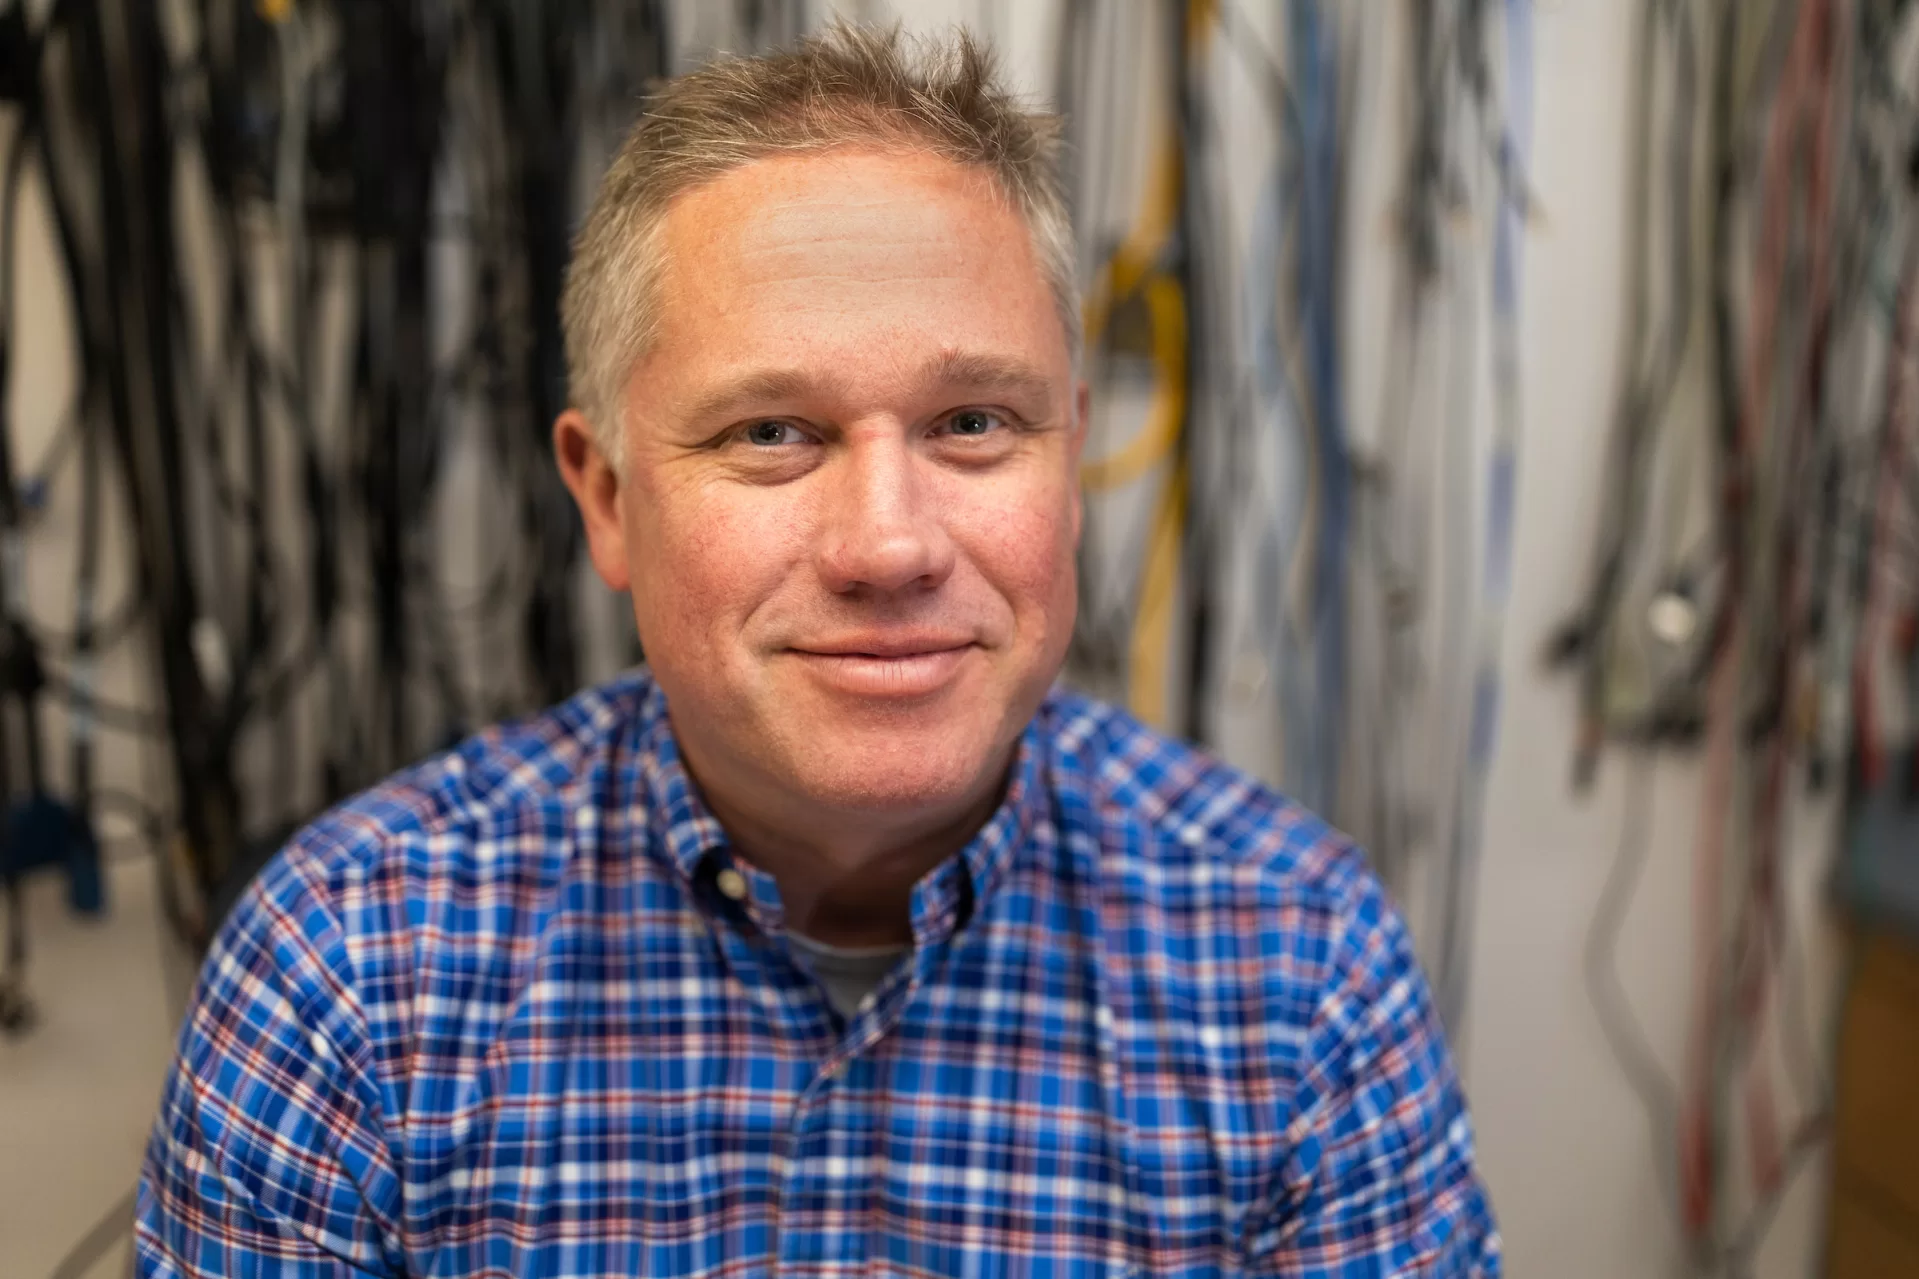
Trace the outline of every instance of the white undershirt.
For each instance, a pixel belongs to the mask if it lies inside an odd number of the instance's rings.
[[[911,950],[911,945],[901,944],[873,947],[840,947],[818,941],[790,931],[788,937],[824,990],[830,1003],[842,1018],[850,1019],[855,1016],[861,1003]]]

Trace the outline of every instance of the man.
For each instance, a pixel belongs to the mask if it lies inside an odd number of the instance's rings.
[[[428,762],[334,811],[296,838],[249,893],[209,958],[150,1150],[138,1200],[142,1275],[1488,1275],[1500,1263],[1458,1084],[1404,930],[1352,849],[1317,820],[1234,771],[1053,685],[1073,625],[1078,463],[1088,397],[1076,378],[1072,252],[1047,123],[1022,112],[963,37],[916,55],[893,36],[843,28],[790,52],[711,66],[661,88],[610,170],[576,251],[564,302],[574,401],[553,435],[601,577],[631,595],[650,668]]]

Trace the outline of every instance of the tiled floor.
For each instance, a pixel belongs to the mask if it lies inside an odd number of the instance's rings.
[[[151,862],[131,859],[114,864],[109,878],[110,912],[100,921],[79,921],[66,912],[59,880],[43,877],[30,885],[31,989],[40,1012],[37,1027],[18,1039],[0,1038],[0,1279],[49,1279],[62,1258],[131,1190],[171,1047],[177,1013],[171,1002],[190,979],[190,965],[162,935]],[[128,1244],[122,1236],[86,1274],[91,1279],[127,1274]]]

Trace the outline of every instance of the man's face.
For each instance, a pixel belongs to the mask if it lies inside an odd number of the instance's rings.
[[[690,761],[707,785],[776,789],[768,798],[879,812],[935,811],[978,801],[1061,666],[1075,615],[1074,550],[1080,524],[1076,472],[1083,414],[1061,323],[1023,221],[986,174],[928,155],[846,150],[758,161],[681,196],[665,217],[658,337],[626,384],[625,478],[569,464],[565,420],[559,433],[562,460],[585,513],[594,563],[612,587],[631,589],[642,642]]]

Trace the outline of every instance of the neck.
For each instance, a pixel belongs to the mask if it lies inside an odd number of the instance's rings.
[[[724,771],[702,768],[683,742],[682,757],[702,796],[737,852],[777,881],[788,927],[829,945],[871,946],[911,942],[910,902],[913,888],[926,873],[964,847],[992,816],[1003,796],[1012,752],[970,794],[952,803],[910,812],[839,809],[790,794],[762,778],[734,787],[720,781]]]

